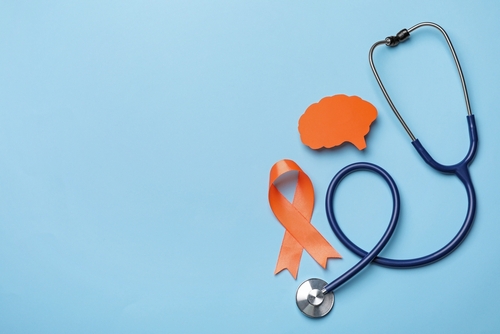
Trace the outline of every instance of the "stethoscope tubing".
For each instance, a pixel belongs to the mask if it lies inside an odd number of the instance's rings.
[[[326,285],[323,289],[323,293],[327,293],[336,289],[348,281],[374,260],[383,249],[389,241],[393,234],[397,225],[400,209],[400,198],[398,189],[396,184],[390,175],[382,168],[374,164],[366,162],[358,162],[347,166],[340,170],[332,180],[328,188],[326,198],[326,212],[331,227],[335,234],[345,246],[362,258],[358,263],[342,275],[332,282]],[[387,183],[391,192],[393,203],[393,207],[390,222],[385,232],[379,241],[369,253],[363,250],[350,241],[348,237],[344,234],[339,225],[335,216],[333,205],[333,201],[336,189],[342,180],[348,175],[358,170],[368,170],[380,175]]]
[[[371,262],[390,268],[414,268],[428,265],[440,260],[448,255],[456,249],[464,240],[472,227],[476,209],[476,196],[472,181],[459,177],[465,187],[468,199],[468,204],[467,213],[463,225],[453,239],[443,247],[437,251],[426,256],[410,259],[394,259],[378,256],[389,241],[394,232],[398,221],[400,208],[400,199],[398,190],[396,184],[392,178],[385,170],[378,166],[367,162],[359,162],[344,167],[332,180],[327,190],[325,202],[327,218],[331,228],[337,237],[345,247],[362,258],[358,263],[342,275],[324,287],[323,293],[327,293],[335,290],[351,279]],[[335,215],[334,202],[334,198],[336,190],[341,181],[349,174],[359,170],[365,170],[372,171],[380,175],[387,183],[390,189],[393,201],[393,207],[390,221],[387,229],[382,237],[372,250],[368,252],[359,247],[350,240],[341,229]]]

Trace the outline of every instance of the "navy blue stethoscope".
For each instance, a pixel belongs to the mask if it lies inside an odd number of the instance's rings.
[[[410,137],[413,145],[423,160],[434,169],[442,173],[455,175],[461,180],[465,187],[468,199],[467,213],[463,225],[453,239],[442,248],[428,255],[418,258],[399,260],[377,256],[389,241],[395,230],[398,220],[400,208],[400,199],[398,189],[393,179],[385,170],[378,166],[367,162],[354,163],[345,167],[336,174],[329,185],[326,196],[326,212],[329,223],[337,238],[351,251],[361,257],[360,261],[345,273],[330,283],[314,278],[307,280],[300,285],[296,294],[296,302],[298,307],[305,315],[315,318],[322,317],[329,313],[334,303],[334,291],[352,278],[372,262],[390,268],[413,268],[427,265],[440,260],[448,255],[460,245],[472,227],[476,209],[476,196],[468,168],[474,158],[477,148],[478,139],[474,116],[471,111],[466,85],[459,61],[450,39],[443,28],[433,22],[422,22],[408,29],[403,29],[395,36],[388,37],[384,40],[376,42],[369,51],[369,62],[374,75],[386,99],[394,113]],[[434,160],[412,133],[393,103],[382,82],[373,62],[373,52],[378,46],[383,45],[394,47],[408,39],[413,31],[425,26],[437,29],[444,36],[454,60],[460,78],[467,111],[467,118],[470,142],[470,147],[464,159],[455,165],[443,165]],[[380,240],[370,252],[365,251],[352,242],[342,231],[337,221],[333,204],[336,189],[345,176],[360,170],[371,171],[381,176],[388,184],[392,197],[393,205],[391,217],[388,227]]]

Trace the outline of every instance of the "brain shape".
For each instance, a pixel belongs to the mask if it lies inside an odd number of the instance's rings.
[[[340,145],[345,142],[350,142],[360,150],[366,149],[366,143],[364,137],[369,131],[371,123],[377,118],[377,110],[372,104],[356,96],[335,95],[330,97],[326,97],[308,107],[303,115],[300,117],[298,126],[301,139],[303,143],[313,149],[330,148]]]

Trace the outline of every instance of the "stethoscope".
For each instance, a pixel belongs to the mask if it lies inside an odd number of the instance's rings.
[[[369,61],[374,75],[386,99],[394,113],[410,137],[413,145],[424,161],[434,169],[443,173],[456,175],[463,183],[467,192],[468,202],[467,214],[460,230],[450,242],[440,249],[426,256],[411,259],[399,260],[378,256],[390,239],[396,228],[400,209],[400,199],[398,189],[392,177],[382,168],[374,164],[363,162],[348,165],[338,172],[329,185],[326,196],[326,212],[329,223],[337,238],[350,250],[362,258],[359,262],[346,272],[330,283],[314,278],[307,280],[300,285],[296,294],[296,302],[299,309],[306,315],[313,318],[322,317],[329,313],[334,303],[334,291],[351,279],[369,264],[373,262],[389,268],[412,268],[427,265],[436,262],[448,255],[460,245],[472,227],[476,206],[476,200],[474,188],[469,174],[468,167],[476,154],[478,139],[474,116],[471,111],[464,77],[456,54],[452,44],[445,30],[437,24],[429,22],[422,22],[408,29],[403,29],[395,36],[388,37],[384,40],[376,42],[369,51]],[[462,161],[454,165],[443,165],[435,161],[411,132],[390,98],[378,74],[373,61],[373,52],[378,46],[383,45],[394,47],[410,38],[410,33],[424,26],[436,28],[444,36],[455,62],[460,77],[467,110],[467,119],[469,131],[470,145],[468,152]],[[353,172],[363,170],[374,172],[379,175],[387,182],[392,196],[393,206],[389,226],[380,240],[369,253],[356,245],[343,233],[336,219],[333,204],[335,192],[342,179]]]

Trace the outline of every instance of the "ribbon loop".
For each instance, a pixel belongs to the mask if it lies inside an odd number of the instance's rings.
[[[275,272],[276,274],[287,268],[296,280],[298,271],[303,248],[307,251],[316,262],[324,268],[326,268],[328,258],[341,258],[340,254],[336,251],[311,223],[312,214],[314,205],[314,189],[311,180],[295,162],[291,160],[285,159],[279,161],[273,165],[270,172],[269,191],[269,202],[272,210],[276,217],[285,228],[285,233],[281,247]],[[280,176],[291,171],[298,171],[297,186],[294,195],[292,204],[278,190],[274,183]]]

